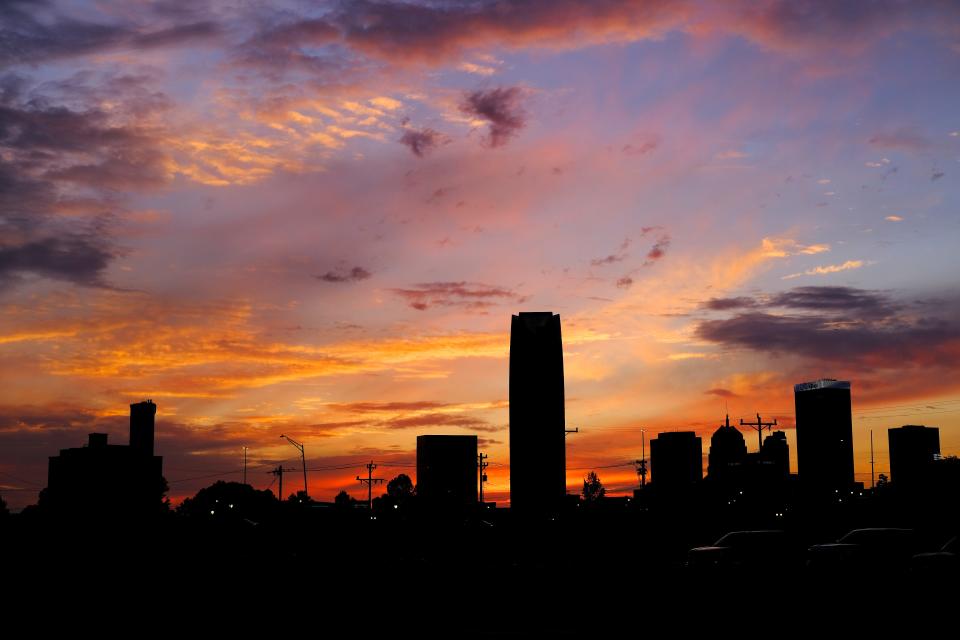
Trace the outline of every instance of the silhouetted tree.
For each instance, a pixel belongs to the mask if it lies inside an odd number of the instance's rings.
[[[273,494],[266,490],[257,490],[247,484],[218,481],[212,485],[202,489],[192,498],[187,498],[176,509],[178,514],[190,517],[200,517],[206,519],[228,520],[241,519],[257,522],[264,520],[272,513],[277,502]]]
[[[605,493],[605,489],[596,473],[592,471],[585,476],[582,493],[583,500],[589,504],[595,503],[604,497]]]
[[[9,512],[7,504],[4,499],[0,496],[0,520],[6,519],[9,515]]]
[[[161,512],[166,513],[170,513],[170,500],[167,494],[169,491],[169,484],[165,477],[161,475],[158,488],[159,492],[160,508]]]
[[[415,494],[415,487],[410,477],[405,474],[401,474],[396,477],[387,483],[386,492],[373,500],[373,507],[375,511],[391,513],[395,511],[411,501]]]
[[[296,494],[291,494],[287,499],[287,503],[297,503],[309,506],[310,505],[316,502],[308,495],[306,491],[301,490],[296,492]]]
[[[876,489],[879,491],[884,491],[887,487],[889,482],[888,478],[886,474],[880,473],[876,485]]]
[[[410,477],[405,474],[400,474],[396,477],[387,483],[387,495],[398,501],[402,501],[415,495],[415,487]]]
[[[335,497],[334,504],[336,508],[344,509],[348,509],[353,506],[354,500],[345,490],[341,490]]]

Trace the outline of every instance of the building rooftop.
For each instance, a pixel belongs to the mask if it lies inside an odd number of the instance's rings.
[[[796,384],[794,388],[795,392],[799,392],[820,389],[832,388],[839,389],[850,389],[850,382],[824,378],[814,381]]]

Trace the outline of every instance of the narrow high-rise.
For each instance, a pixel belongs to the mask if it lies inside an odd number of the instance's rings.
[[[549,514],[560,510],[566,492],[564,387],[562,343],[560,317],[550,312],[522,312],[512,317],[510,351],[509,396],[510,492],[512,510],[517,513],[534,514]]]
[[[805,492],[812,494],[820,494],[850,491],[854,483],[854,461],[853,457],[851,389],[850,382],[831,379],[822,379],[795,385],[796,434],[799,479]]]

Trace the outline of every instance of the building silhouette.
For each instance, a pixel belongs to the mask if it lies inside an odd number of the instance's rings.
[[[131,514],[147,512],[159,506],[164,489],[162,473],[162,456],[154,456],[154,419],[157,407],[151,400],[130,405],[130,445],[109,444],[106,433],[90,433],[86,447],[62,449],[59,455],[49,457],[48,484],[45,496],[46,504],[56,511],[73,512],[85,511],[101,514]]]
[[[740,484],[741,479],[742,467],[747,455],[747,450],[744,438],[738,429],[730,424],[728,415],[724,425],[720,426],[711,437],[711,442],[708,457],[708,477],[712,483],[723,487]]]
[[[765,437],[759,455],[761,464],[768,468],[767,476],[770,480],[786,482],[790,477],[789,448],[785,432],[781,431],[775,431]]]
[[[651,482],[657,493],[669,493],[683,491],[693,487],[702,480],[702,441],[693,431],[687,432],[669,432],[661,433],[650,442],[651,458]]]
[[[809,494],[824,494],[850,490],[854,485],[854,475],[852,432],[852,411],[850,382],[831,379],[822,379],[795,385],[795,404],[798,470],[802,489]]]
[[[473,505],[477,502],[478,483],[477,460],[478,440],[476,435],[422,435],[417,437],[417,495],[419,503],[424,507],[430,509],[449,509],[454,510]]]
[[[522,312],[512,317],[509,378],[509,428],[511,509],[521,514],[554,513],[561,509],[566,491],[564,387],[562,343],[560,317],[550,312]]]
[[[919,488],[930,481],[931,467],[940,454],[939,428],[916,425],[905,425],[900,427],[888,429],[888,436],[891,482],[896,488],[904,490]]]
[[[155,417],[157,409],[156,404],[149,400],[130,405],[130,417],[129,436],[130,447],[148,456],[153,456],[154,450]]]
[[[789,464],[789,447],[784,431],[777,431],[765,437],[759,451],[748,453],[745,458],[743,465],[743,487],[755,492],[766,494],[775,493],[783,489],[790,477]]]

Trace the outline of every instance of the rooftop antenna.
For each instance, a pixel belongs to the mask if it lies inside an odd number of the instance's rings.
[[[875,470],[874,465],[875,460],[874,459],[873,433],[872,428],[870,431],[871,459],[870,458],[871,467],[871,490],[875,490],[875,486],[874,473]]]

